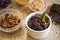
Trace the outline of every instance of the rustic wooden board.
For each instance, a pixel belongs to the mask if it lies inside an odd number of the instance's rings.
[[[32,38],[28,35],[25,27],[27,26],[23,25],[22,26],[22,27],[16,31],[12,33],[5,33],[0,31],[0,40],[38,40],[36,39]],[[60,40],[60,25],[56,24],[52,24],[52,27],[49,35],[47,35],[49,36],[44,39],[40,39],[43,40]],[[24,21],[26,17],[30,12],[31,14],[31,11],[27,8],[29,7],[21,7],[16,4],[14,0],[13,0],[12,7],[13,8],[18,10],[22,12]],[[56,3],[60,4],[60,0],[47,0],[48,4],[51,5],[54,3]],[[24,22],[23,23],[24,25]]]

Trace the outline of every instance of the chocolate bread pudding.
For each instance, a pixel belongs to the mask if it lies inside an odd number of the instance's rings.
[[[53,4],[50,10],[49,16],[50,15],[52,17],[53,21],[60,24],[60,4]]]
[[[28,26],[32,29],[37,31],[41,31],[47,29],[50,23],[49,24],[49,20],[46,16],[45,18],[46,18],[45,22],[42,22],[41,17],[41,15],[36,14],[36,15],[31,17],[28,22]]]
[[[11,0],[0,0],[0,9],[5,8],[11,4]]]

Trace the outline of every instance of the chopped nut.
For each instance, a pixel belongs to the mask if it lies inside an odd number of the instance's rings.
[[[0,26],[4,28],[11,28],[19,24],[20,22],[20,20],[18,16],[15,16],[11,14],[6,14],[6,15],[1,17],[0,22]]]

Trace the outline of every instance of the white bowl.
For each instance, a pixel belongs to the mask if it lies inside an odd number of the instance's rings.
[[[26,17],[25,23],[26,25],[27,31],[30,36],[34,38],[39,39],[47,37],[47,36],[49,33],[51,29],[52,22],[50,17],[46,14],[46,15],[49,19],[49,23],[50,23],[49,27],[46,29],[41,31],[37,31],[30,28],[27,23],[31,17],[37,14],[41,14],[40,15],[43,13],[39,12],[36,12],[32,13]]]
[[[17,15],[19,17],[20,21],[20,22],[17,26],[10,28],[4,28],[0,27],[0,31],[8,32],[12,32],[18,29],[22,26],[23,17],[22,13],[15,9],[7,9],[0,11],[0,17],[6,15],[7,13],[10,14]]]

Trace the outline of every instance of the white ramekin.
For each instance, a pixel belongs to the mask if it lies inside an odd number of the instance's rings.
[[[52,22],[50,17],[46,14],[46,15],[49,19],[50,24],[48,28],[44,30],[40,31],[37,31],[30,28],[27,23],[28,23],[29,19],[33,16],[37,14],[40,14],[41,16],[42,12],[35,12],[33,13],[32,13],[26,17],[25,23],[26,25],[27,31],[30,36],[34,38],[39,39],[47,37],[47,36],[49,33],[51,29]]]
[[[0,27],[0,31],[7,32],[9,33],[15,31],[20,28],[23,24],[22,25],[23,20],[23,16],[21,12],[15,9],[5,9],[1,11],[0,12],[0,17],[1,17],[7,14],[7,13],[10,14],[17,15],[19,17],[20,21],[20,22],[17,26],[10,28],[4,28]]]

